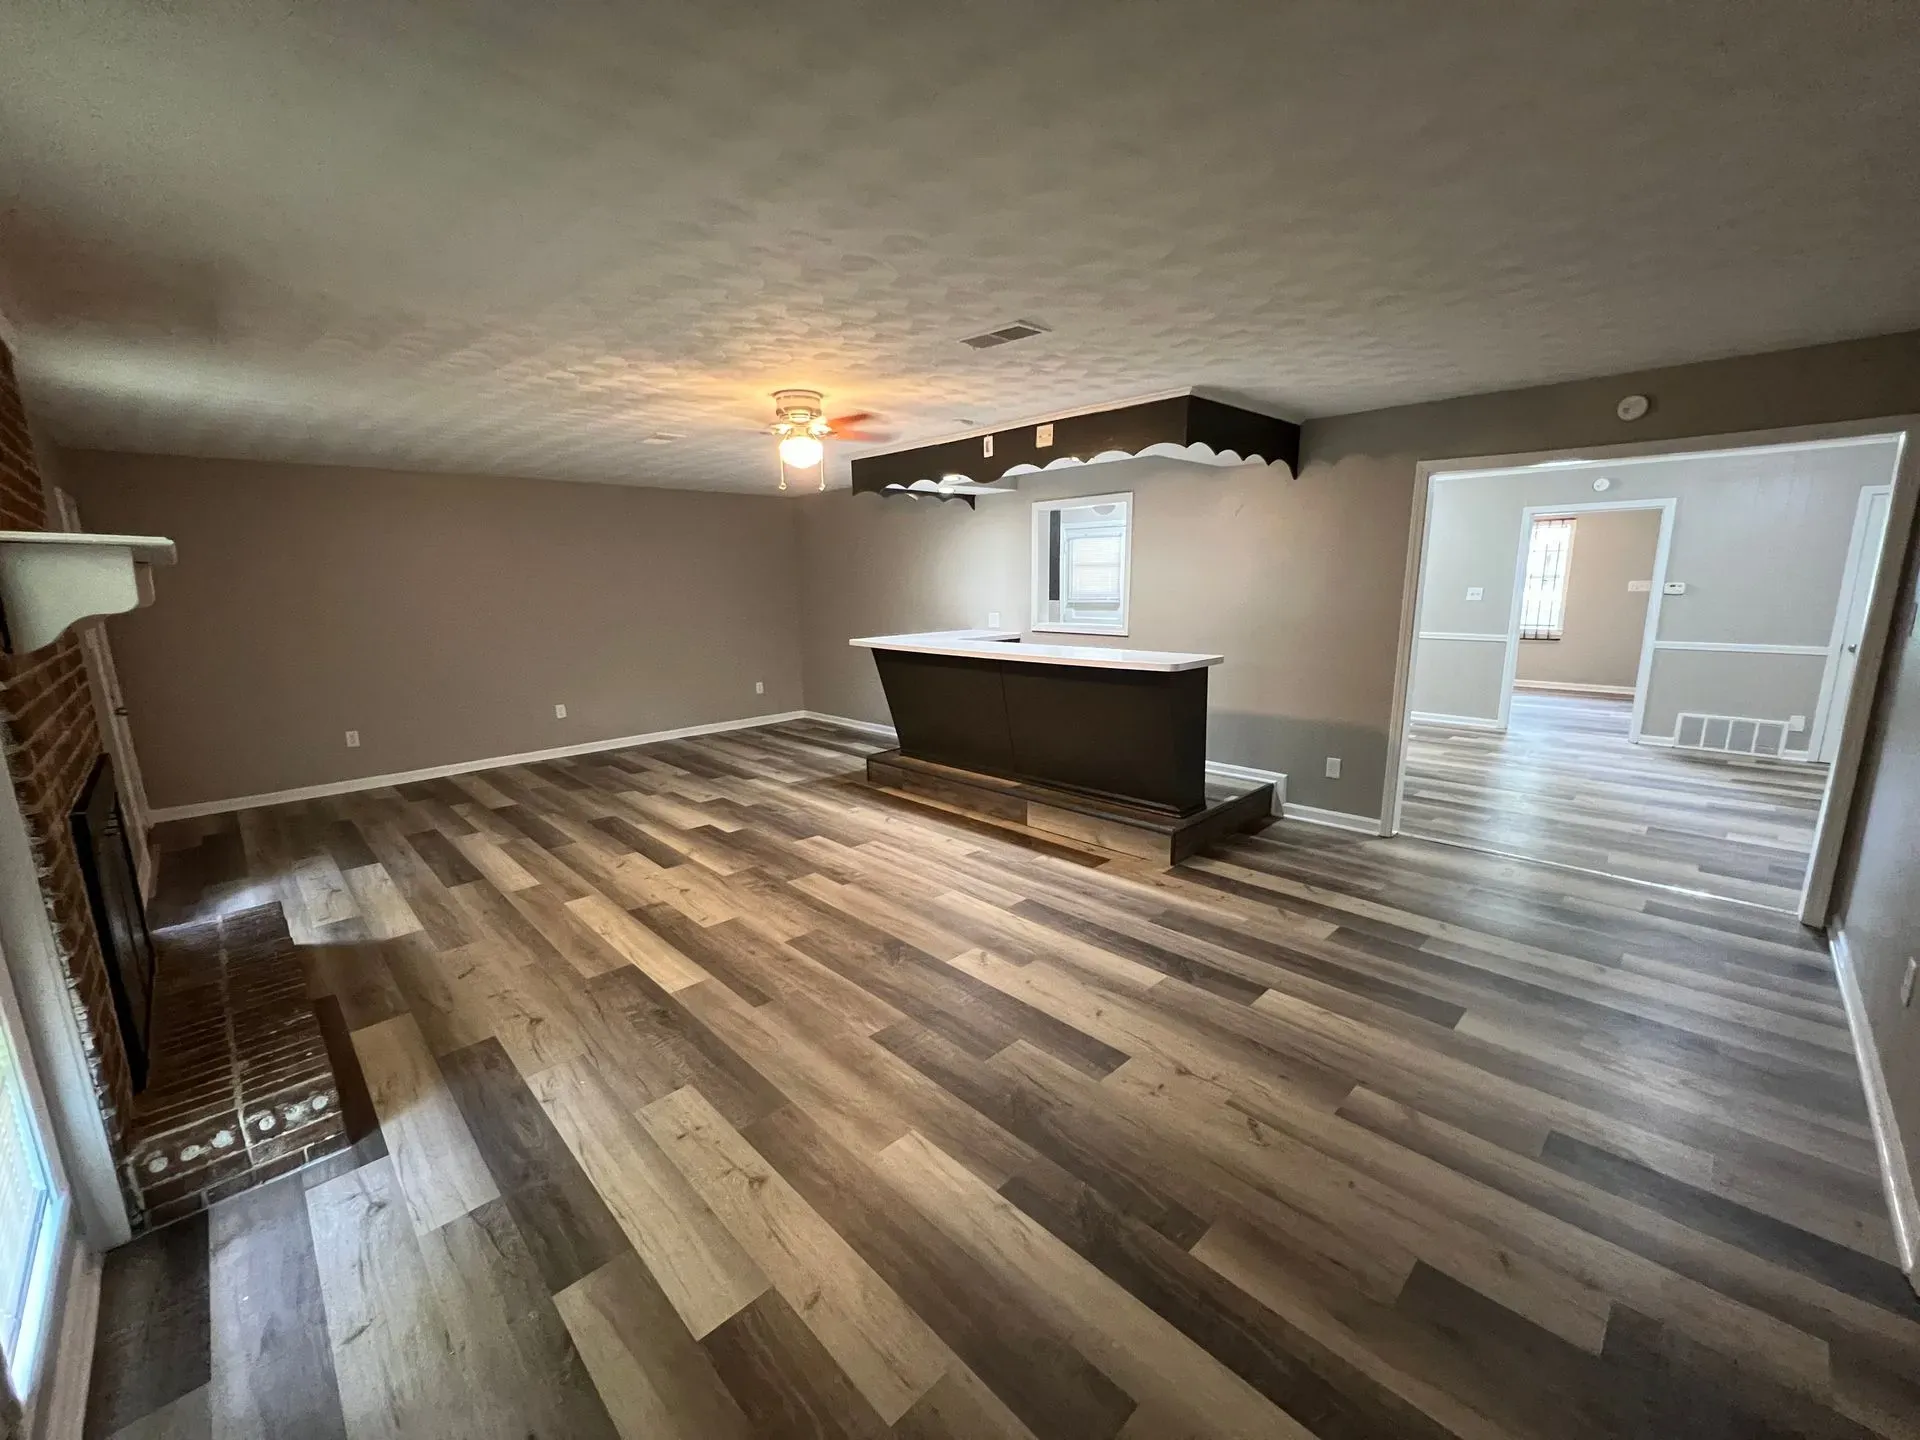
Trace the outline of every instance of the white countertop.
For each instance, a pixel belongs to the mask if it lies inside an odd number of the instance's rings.
[[[1018,643],[1021,631],[956,630],[850,639],[850,645],[857,647],[1044,664],[1160,672],[1186,671],[1223,663],[1224,655],[1149,651],[1100,646]]]

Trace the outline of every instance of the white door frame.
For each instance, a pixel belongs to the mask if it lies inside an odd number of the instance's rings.
[[[1804,758],[1819,762],[1825,749],[1829,729],[1835,722],[1835,702],[1845,698],[1834,693],[1846,635],[1847,621],[1852,612],[1858,584],[1872,573],[1880,552],[1867,553],[1867,526],[1875,498],[1887,497],[1889,525],[1891,521],[1891,484],[1862,487],[1857,505],[1846,564],[1839,589],[1827,657]],[[1857,658],[1854,673],[1856,683],[1859,672]]]
[[[1677,498],[1669,497],[1588,502],[1563,505],[1530,505],[1522,508],[1519,552],[1506,639],[1506,654],[1499,707],[1499,729],[1505,731],[1509,725],[1511,700],[1517,677],[1526,572],[1533,521],[1542,516],[1578,516],[1588,512],[1657,510],[1661,517],[1635,682],[1635,693],[1629,735],[1630,743],[1640,742],[1648,684],[1655,651],[1663,588],[1668,566],[1671,538],[1676,516]],[[1401,795],[1394,794],[1394,823],[1398,829]]]
[[[1405,762],[1409,689],[1421,577],[1424,569],[1431,486],[1437,476],[1468,471],[1505,470],[1572,461],[1598,460],[1616,464],[1624,460],[1777,446],[1897,438],[1899,445],[1886,531],[1883,538],[1855,674],[1870,676],[1868,683],[1855,682],[1846,703],[1840,750],[1831,768],[1798,913],[1803,923],[1817,927],[1825,925],[1841,841],[1852,805],[1873,699],[1879,688],[1882,661],[1892,625],[1898,579],[1920,494],[1920,415],[1908,414],[1814,425],[1695,436],[1609,446],[1571,447],[1503,455],[1424,459],[1416,462],[1388,743],[1382,834],[1398,834]]]

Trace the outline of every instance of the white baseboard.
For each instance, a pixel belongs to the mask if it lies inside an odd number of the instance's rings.
[[[1381,833],[1380,818],[1287,802],[1282,818],[1375,836]]]
[[[61,1313],[42,1393],[36,1396],[23,1433],[37,1440],[80,1440],[83,1430],[97,1330],[101,1280],[101,1260],[75,1233],[67,1265]]]
[[[1497,718],[1466,716],[1421,712],[1415,712],[1408,715],[1411,723],[1490,731],[1504,731],[1507,727]]]
[[[1272,811],[1273,815],[1282,815],[1286,797],[1287,775],[1283,773],[1221,762],[1208,761],[1205,766],[1208,777],[1244,784],[1272,784],[1274,788]]]
[[[1673,748],[1675,744],[1675,738],[1671,736],[1655,736],[1643,734],[1637,737],[1631,737],[1631,742],[1639,745],[1660,748]]]
[[[1608,697],[1633,697],[1636,693],[1635,687],[1628,686],[1523,680],[1515,680],[1513,688],[1517,691],[1537,691],[1554,693],[1585,694]]]
[[[1916,1293],[1920,1293],[1920,1197],[1895,1118],[1882,1064],[1866,1013],[1865,1003],[1844,930],[1836,925],[1829,932],[1834,967],[1857,1057],[1901,1265]]]
[[[484,758],[402,772],[374,775],[318,785],[151,810],[150,818],[153,824],[338,795],[503,767],[602,752],[689,737],[760,727],[808,717],[810,712],[795,710],[607,739],[522,753]]]
[[[897,733],[893,726],[833,714],[808,710],[800,713],[805,718],[846,727],[884,739],[891,743],[897,741]]]

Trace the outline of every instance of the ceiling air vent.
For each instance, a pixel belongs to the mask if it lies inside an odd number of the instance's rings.
[[[1002,328],[962,339],[961,343],[975,349],[992,348],[1047,332],[1048,327],[1029,320],[1018,320]]]

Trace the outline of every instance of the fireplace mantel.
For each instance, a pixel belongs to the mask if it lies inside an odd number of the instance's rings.
[[[152,601],[151,567],[172,564],[177,556],[173,542],[165,537],[33,531],[0,531],[0,607],[4,612],[6,650],[19,655],[48,645],[80,619],[126,612]]]

